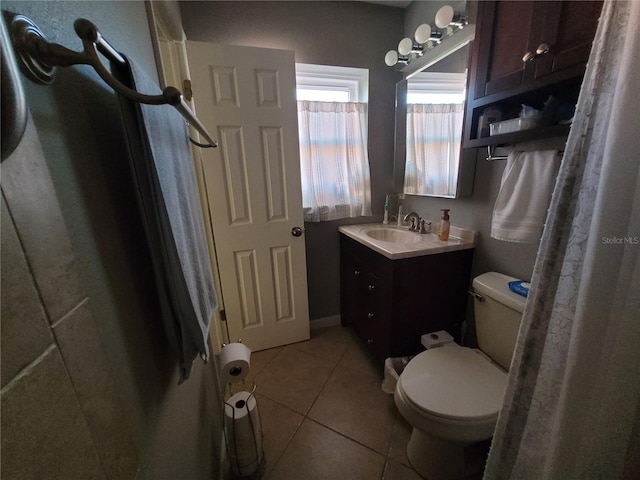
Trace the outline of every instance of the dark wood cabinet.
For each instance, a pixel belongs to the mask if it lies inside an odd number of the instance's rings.
[[[542,80],[553,82],[563,78],[554,76],[583,76],[585,66],[588,60],[602,7],[603,1],[546,1],[544,2],[535,2],[534,17],[534,27],[532,31],[533,42],[532,50],[546,44],[550,47],[547,52],[539,55],[529,63],[533,63],[532,76],[533,85]]]
[[[535,1],[489,1],[480,3],[478,8],[477,33],[474,43],[475,48],[472,67],[475,74],[473,81],[474,88],[470,91],[470,99],[475,100],[495,93],[517,89],[523,84],[526,70],[530,68],[530,62],[526,63],[522,61],[523,54],[531,49],[531,31],[533,27],[533,18]]]
[[[506,137],[480,137],[478,130],[479,118],[487,107],[497,107],[502,113],[502,120],[516,118],[523,103],[542,111],[550,97],[567,111],[575,105],[602,7],[602,1],[570,1],[487,1],[479,2],[476,24],[476,35],[471,52],[469,88],[464,130],[464,147],[474,147],[562,135],[568,132],[569,126],[559,127],[554,117],[546,117],[537,130],[513,133]],[[523,60],[526,55],[530,60]]]
[[[423,350],[420,340],[422,334],[445,329],[459,341],[461,326],[465,315],[473,249],[469,249],[405,259],[391,260],[341,233],[340,238],[341,272],[341,316],[343,325],[349,325],[363,341],[376,359],[382,363],[388,357],[414,355]]]

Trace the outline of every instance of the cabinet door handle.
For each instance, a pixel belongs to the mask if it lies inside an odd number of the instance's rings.
[[[374,314],[372,313],[368,313],[368,315],[367,315],[369,319],[370,319],[374,318]]]
[[[539,55],[543,55],[549,52],[550,48],[549,44],[545,43],[541,43],[536,50],[536,55],[541,56]]]
[[[545,54],[549,52],[550,48],[549,44],[545,43],[541,43],[538,47],[535,52],[530,51],[525,53],[522,59],[523,62],[527,62],[535,60],[536,58]]]
[[[371,284],[369,286],[368,284],[368,289],[369,291],[373,291],[375,289],[375,285]]]

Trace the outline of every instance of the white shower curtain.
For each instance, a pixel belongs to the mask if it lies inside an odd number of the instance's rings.
[[[407,104],[407,129],[404,192],[411,194],[425,194],[445,196],[455,196],[458,176],[458,169],[463,118],[463,104]]]
[[[366,121],[367,103],[299,101],[298,106],[302,192],[303,196],[304,218],[305,222],[314,222],[361,216],[371,216],[370,197],[370,175],[367,148]]]
[[[640,84],[640,63],[637,56],[640,49],[640,2],[606,1],[604,7],[548,216],[533,274],[532,285],[510,372],[508,385],[485,472],[485,479],[520,479],[551,480],[640,478],[640,246]]]

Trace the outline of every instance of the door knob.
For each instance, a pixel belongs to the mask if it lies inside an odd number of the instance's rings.
[[[291,234],[296,237],[300,237],[302,234],[304,230],[301,228],[297,226],[296,226],[291,229]]]

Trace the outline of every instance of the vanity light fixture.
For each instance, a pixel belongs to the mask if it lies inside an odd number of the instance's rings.
[[[444,34],[434,29],[428,24],[422,24],[417,29],[415,33],[415,42],[409,37],[403,38],[398,45],[398,51],[390,50],[385,56],[385,62],[387,66],[393,66],[397,64],[403,64],[407,65],[421,56],[427,51],[432,49],[436,45],[440,43]]]
[[[447,28],[451,26],[462,28],[467,24],[467,17],[463,14],[459,12],[455,12],[453,7],[446,5],[441,7],[436,14],[435,19],[436,26],[440,28]]]
[[[470,25],[467,29],[460,31],[463,27],[468,26],[466,13],[456,12],[450,5],[445,5],[438,10],[435,17],[435,23],[437,27],[445,30],[439,30],[427,23],[419,25],[414,34],[415,41],[409,37],[401,39],[396,50],[391,50],[385,54],[385,62],[388,67],[402,64],[407,66],[401,68],[402,71],[409,71],[414,64],[418,68],[426,68],[424,64],[433,62],[430,57],[439,58],[443,45],[447,43],[448,54],[456,50],[470,41],[475,35],[474,25]],[[467,34],[468,29],[474,30]]]

